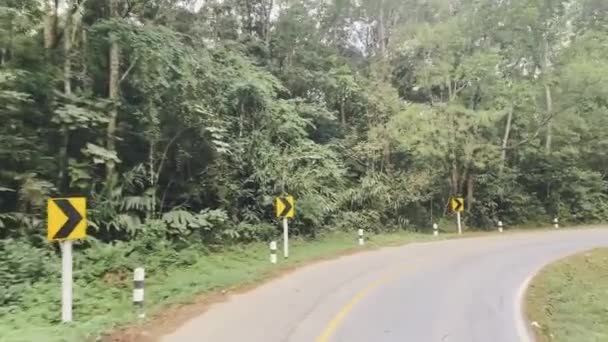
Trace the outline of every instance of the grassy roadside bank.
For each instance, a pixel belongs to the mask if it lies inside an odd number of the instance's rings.
[[[575,255],[561,260],[547,266],[534,278],[526,294],[526,310],[529,320],[536,323],[533,328],[538,342],[572,342],[576,341],[593,342],[608,341],[608,248],[601,248]]]
[[[332,233],[312,241],[293,240],[290,246],[290,258],[284,261],[279,253],[279,265],[271,265],[268,260],[269,252],[267,244],[259,243],[227,248],[220,253],[213,253],[199,257],[193,265],[168,270],[162,274],[153,274],[146,277],[146,309],[149,319],[154,317],[171,305],[188,303],[201,294],[210,293],[223,289],[239,288],[262,281],[302,264],[364,249],[424,241],[455,238],[455,234],[443,234],[437,239],[431,235],[401,231],[397,232],[370,236],[364,247],[358,247],[356,236],[345,233]],[[6,316],[0,322],[0,341],[20,342],[43,341],[47,342],[95,340],[100,335],[136,322],[131,303],[132,287],[131,274],[123,274],[93,282],[74,284],[74,323],[68,326],[63,325],[58,321],[60,317],[60,283],[38,284],[27,290],[33,304],[26,310],[22,310]],[[470,233],[464,236],[476,235]]]

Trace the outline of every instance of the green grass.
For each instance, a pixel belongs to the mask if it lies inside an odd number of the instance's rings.
[[[398,245],[418,241],[437,240],[432,235],[406,232],[372,235],[364,247],[357,246],[356,235],[344,233],[332,233],[314,241],[293,240],[290,247],[290,258],[284,261],[279,247],[279,262],[276,266],[269,263],[269,252],[267,244],[260,243],[228,248],[220,252],[200,256],[193,265],[185,267],[177,267],[162,274],[154,274],[146,278],[146,309],[149,319],[152,318],[170,305],[190,302],[200,294],[209,293],[222,289],[229,289],[257,283],[298,265],[356,250],[373,248],[381,246]],[[22,342],[41,341],[49,342],[93,340],[97,337],[123,326],[137,323],[131,304],[131,274],[126,274],[118,279],[85,283],[78,282],[74,283],[74,323],[64,326],[60,321],[60,284],[57,282],[32,286],[27,292],[29,298],[27,310],[17,309],[15,313],[4,317],[0,321],[0,341]],[[455,238],[455,234],[441,234],[440,239]]]
[[[533,327],[538,342],[601,342],[608,341],[608,248],[602,248],[583,253],[563,259],[544,268],[533,280],[527,292],[527,305],[526,309],[530,321],[539,323],[540,327]]]

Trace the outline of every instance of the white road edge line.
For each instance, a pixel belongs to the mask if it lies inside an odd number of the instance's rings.
[[[535,272],[527,277],[524,281],[519,288],[516,296],[515,307],[515,320],[517,323],[517,329],[519,337],[521,342],[534,342],[535,340],[534,336],[530,328],[525,312],[523,308],[523,304],[525,300],[525,295],[530,284],[537,272]]]

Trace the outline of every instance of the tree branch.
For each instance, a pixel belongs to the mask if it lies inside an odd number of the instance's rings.
[[[467,81],[462,83],[462,86],[454,88],[451,100],[455,98],[458,94],[468,86],[469,82]],[[458,82],[454,83],[457,84],[458,84]]]
[[[510,146],[504,147],[503,150],[508,150],[516,148],[525,144],[536,138],[540,135],[541,130],[556,116],[554,112],[543,120],[533,135],[517,143]]]
[[[128,17],[133,9],[135,5],[129,0],[126,0],[127,6],[127,7],[123,15],[122,16],[123,19]]]
[[[120,78],[118,84],[119,82],[119,84],[123,82],[135,66],[138,60],[138,57],[136,57],[125,72],[123,74]]]

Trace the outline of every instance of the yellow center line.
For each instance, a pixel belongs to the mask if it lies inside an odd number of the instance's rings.
[[[316,342],[329,342],[331,337],[332,337],[345,318],[350,314],[357,303],[358,303],[366,297],[374,290],[380,286],[389,282],[401,274],[404,271],[402,270],[388,274],[373,282],[353,296],[338,312],[329,322],[321,334],[316,338]]]

